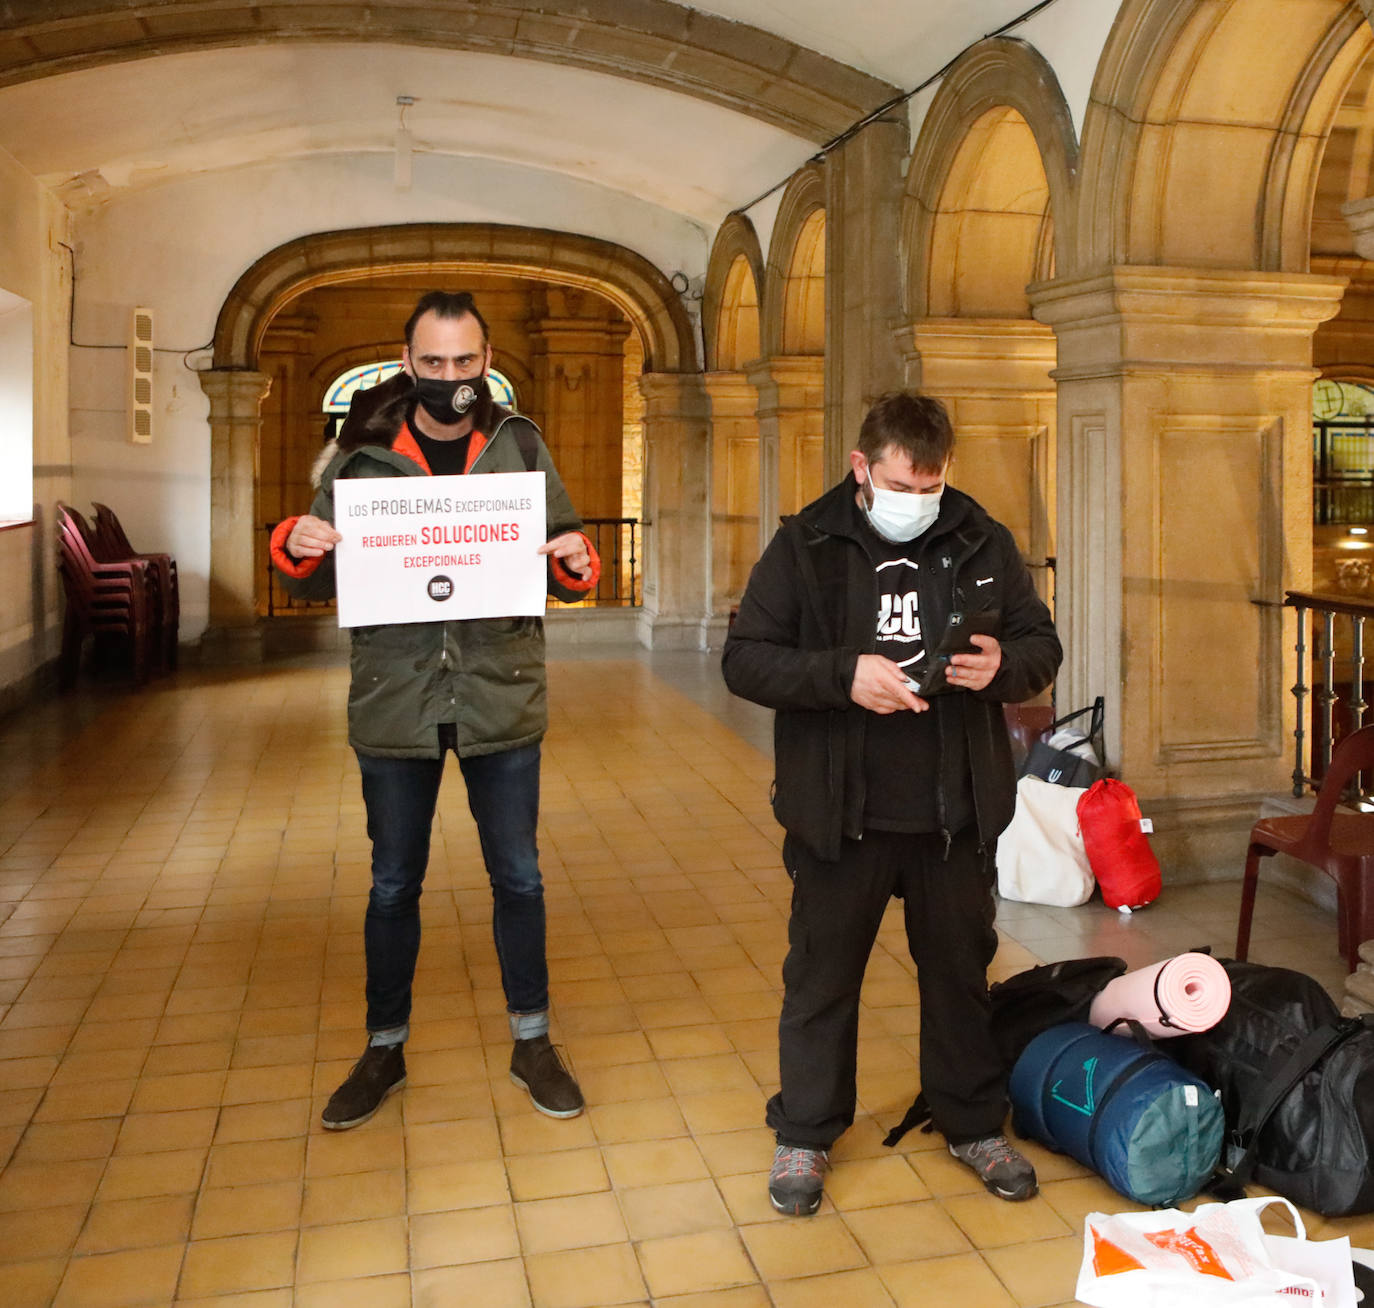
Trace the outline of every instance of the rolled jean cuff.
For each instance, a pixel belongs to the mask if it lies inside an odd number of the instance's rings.
[[[369,1047],[389,1047],[403,1044],[408,1038],[409,1031],[408,1024],[400,1026],[369,1032]]]
[[[548,1011],[544,1010],[536,1013],[521,1014],[513,1013],[508,1014],[510,1028],[513,1040],[531,1039],[548,1033],[549,1027]]]

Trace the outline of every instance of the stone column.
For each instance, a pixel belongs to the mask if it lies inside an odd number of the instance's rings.
[[[817,355],[784,355],[751,363],[746,370],[747,381],[757,390],[759,446],[759,537],[761,550],[774,535],[781,515],[796,512],[826,489],[824,450],[825,359]]]
[[[723,642],[725,620],[711,614],[710,587],[712,546],[710,421],[708,397],[702,374],[644,373],[639,382],[644,397],[646,564],[639,638],[649,648],[709,649]]]
[[[711,413],[711,484],[712,552],[711,613],[716,617],[726,617],[741,597],[752,566],[759,556],[759,446],[758,393],[742,372],[726,371],[705,374],[704,381]]]
[[[922,319],[908,326],[909,338],[919,358],[922,388],[947,404],[958,437],[951,482],[973,496],[998,520],[1010,529],[1024,555],[1034,563],[1054,554],[1054,477],[1055,387],[1050,375],[1057,357],[1053,329],[1026,319]],[[1036,570],[1037,581],[1045,579],[1045,570]]]
[[[622,447],[622,391],[624,379],[624,340],[631,328],[626,321],[562,316],[542,318],[531,324],[535,389],[542,403],[544,432],[562,479],[577,510],[585,518],[621,517]]]
[[[270,389],[271,377],[255,371],[216,369],[199,373],[200,383],[210,402],[211,460],[209,626],[201,641],[206,658],[237,661],[261,658],[262,647],[256,612],[255,539],[258,529],[255,513],[258,444],[262,402]]]
[[[1031,287],[1035,317],[1054,328],[1058,343],[1058,531],[1057,617],[1067,656],[1058,684],[1058,705],[1064,710],[1106,695],[1108,753],[1155,820],[1157,850],[1172,876],[1235,875],[1261,795],[1287,786],[1294,707],[1290,693],[1292,624],[1280,605],[1285,589],[1304,587],[1312,570],[1311,403],[1313,333],[1339,306],[1343,280],[1312,275],[1119,266],[1101,274]]]
[[[826,156],[826,332],[824,390],[825,418],[821,484],[832,486],[848,472],[847,454],[855,444],[860,423],[869,406],[880,394],[905,384],[904,362],[891,330],[901,319],[901,294],[905,279],[901,237],[902,189],[909,148],[909,130],[905,112],[873,122]]]

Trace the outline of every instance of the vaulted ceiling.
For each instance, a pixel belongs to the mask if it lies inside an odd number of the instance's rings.
[[[648,201],[708,226],[796,167],[863,115],[924,79],[964,47],[1029,7],[1029,0],[875,0],[847,6],[824,0],[718,0],[691,8],[665,0],[424,0],[266,0],[255,5],[212,0],[0,0],[0,147],[77,206],[195,174],[244,167],[272,158],[386,153],[395,150],[402,95],[415,99],[405,116],[417,152],[490,160],[575,178]]]

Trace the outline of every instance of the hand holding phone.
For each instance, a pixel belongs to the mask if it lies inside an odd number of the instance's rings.
[[[958,610],[951,612],[935,648],[928,651],[927,663],[916,680],[909,679],[908,684],[915,694],[924,698],[952,689],[947,680],[947,673],[952,655],[960,653],[979,653],[979,648],[968,638],[973,635],[995,636],[1000,622],[1000,609],[993,608],[969,612]]]

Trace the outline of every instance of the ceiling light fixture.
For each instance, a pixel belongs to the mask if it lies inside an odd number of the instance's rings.
[[[416,97],[405,95],[399,95],[395,98],[398,109],[398,123],[394,143],[394,186],[399,191],[407,191],[411,188],[412,178],[413,138],[406,121],[407,110],[416,102]]]

